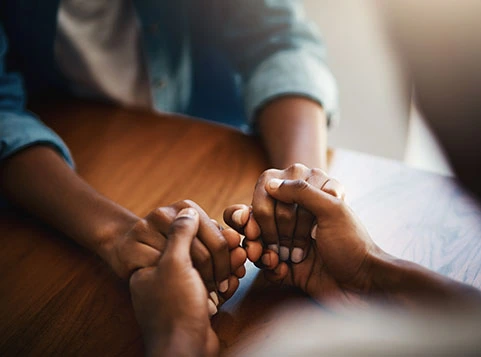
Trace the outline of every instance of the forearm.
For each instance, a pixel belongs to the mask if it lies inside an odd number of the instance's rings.
[[[296,162],[301,163],[309,167],[316,167],[326,169],[327,163],[327,123],[326,116],[321,106],[315,102],[302,97],[287,96],[274,100],[266,105],[259,113],[257,119],[257,125],[272,167],[283,169]]]
[[[36,216],[84,246],[106,259],[105,253],[102,249],[108,240],[124,231],[134,224],[138,219],[133,213],[102,196],[92,188],[74,172],[54,150],[45,146],[34,146],[16,154],[0,164],[0,178],[2,194],[14,205],[27,211]]]
[[[444,304],[454,302],[459,303],[461,300],[468,303],[476,301],[481,302],[481,292],[473,287],[456,281],[429,270],[417,264],[407,261],[391,257],[386,254],[381,258],[376,259],[373,264],[372,277],[372,281],[370,292],[373,297],[380,297],[389,301],[399,304],[415,306],[420,305],[425,305],[433,303],[440,303]]]
[[[183,329],[178,329],[169,333],[165,331],[157,335],[153,335],[148,338],[144,335],[146,354],[149,357],[178,356],[201,356],[205,355],[204,347],[205,339],[197,338],[200,336],[194,336]]]

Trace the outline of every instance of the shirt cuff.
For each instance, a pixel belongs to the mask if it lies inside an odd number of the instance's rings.
[[[302,50],[286,50],[273,55],[261,63],[249,79],[245,87],[245,100],[246,112],[248,120],[253,123],[257,111],[268,102],[278,97],[289,95],[294,95],[306,97],[319,103],[325,110],[329,126],[335,125],[339,120],[338,93],[336,81],[324,62],[315,56]]]
[[[38,119],[29,113],[23,112],[0,112],[0,161],[29,146],[41,144],[53,147],[64,159],[73,169],[74,163],[68,148],[59,136],[46,126]]]

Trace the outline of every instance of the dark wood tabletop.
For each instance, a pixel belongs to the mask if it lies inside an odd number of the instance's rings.
[[[62,137],[72,151],[78,173],[98,191],[143,217],[154,208],[187,198],[196,201],[214,218],[222,222],[223,208],[235,203],[249,203],[257,177],[267,166],[264,152],[257,140],[232,129],[176,115],[158,114],[127,110],[102,104],[80,103],[40,107],[41,118]],[[33,355],[137,356],[143,354],[142,340],[131,306],[127,283],[118,279],[100,259],[37,220],[12,209],[3,209],[0,219],[0,356]],[[414,170],[399,163],[343,150],[331,150],[329,173],[343,182],[347,189],[347,200],[365,223],[373,238],[383,249],[400,257],[412,260],[453,278],[481,288],[481,211],[468,194],[459,187],[454,179]],[[285,304],[304,312],[320,308],[297,291],[267,284],[253,265],[248,264],[247,273],[234,297],[225,304],[212,320],[225,354],[251,339],[257,343],[269,340],[269,326],[289,322],[291,313],[283,313]]]

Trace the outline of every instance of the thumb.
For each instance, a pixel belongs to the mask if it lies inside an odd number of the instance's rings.
[[[187,261],[191,261],[190,252],[192,242],[198,231],[199,225],[199,214],[194,208],[185,208],[180,211],[174,220],[170,227],[169,232],[167,235],[168,239],[166,249],[165,247],[164,255],[172,254],[177,258],[187,262]]]
[[[289,180],[271,179],[266,183],[265,190],[275,199],[287,203],[295,203],[309,211],[318,218],[328,215],[332,211],[333,205],[339,200],[331,195],[315,187],[304,180]]]

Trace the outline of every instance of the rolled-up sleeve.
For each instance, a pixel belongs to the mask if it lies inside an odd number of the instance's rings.
[[[287,95],[296,95],[305,97],[315,101],[322,105],[326,113],[330,124],[337,122],[338,118],[338,101],[336,81],[326,65],[315,58],[301,50],[290,50],[280,52],[270,57],[261,63],[245,85],[245,100],[247,116],[251,119],[255,117],[257,110],[270,100]]]
[[[197,18],[204,23],[205,39],[209,37],[226,56],[235,69],[241,75],[246,111],[249,120],[253,120],[258,109],[271,100],[280,96],[291,95],[304,96],[321,104],[326,112],[330,124],[335,123],[339,117],[337,84],[325,62],[326,50],[316,26],[307,19],[301,0],[210,0],[207,5],[197,9],[197,13],[202,12]]]
[[[39,120],[28,112],[14,112],[2,111],[0,106],[0,160],[3,160],[21,150],[34,145],[46,145],[55,149],[65,160],[72,168],[74,165],[73,160],[67,147],[57,134],[47,127]]]
[[[0,23],[0,160],[7,158],[19,151],[28,147],[40,144],[49,146],[55,149],[66,161],[72,168],[74,164],[68,148],[58,135],[46,126],[33,114],[25,110],[25,99],[21,75],[14,73],[8,73],[5,69],[5,57],[7,50],[7,39]]]

